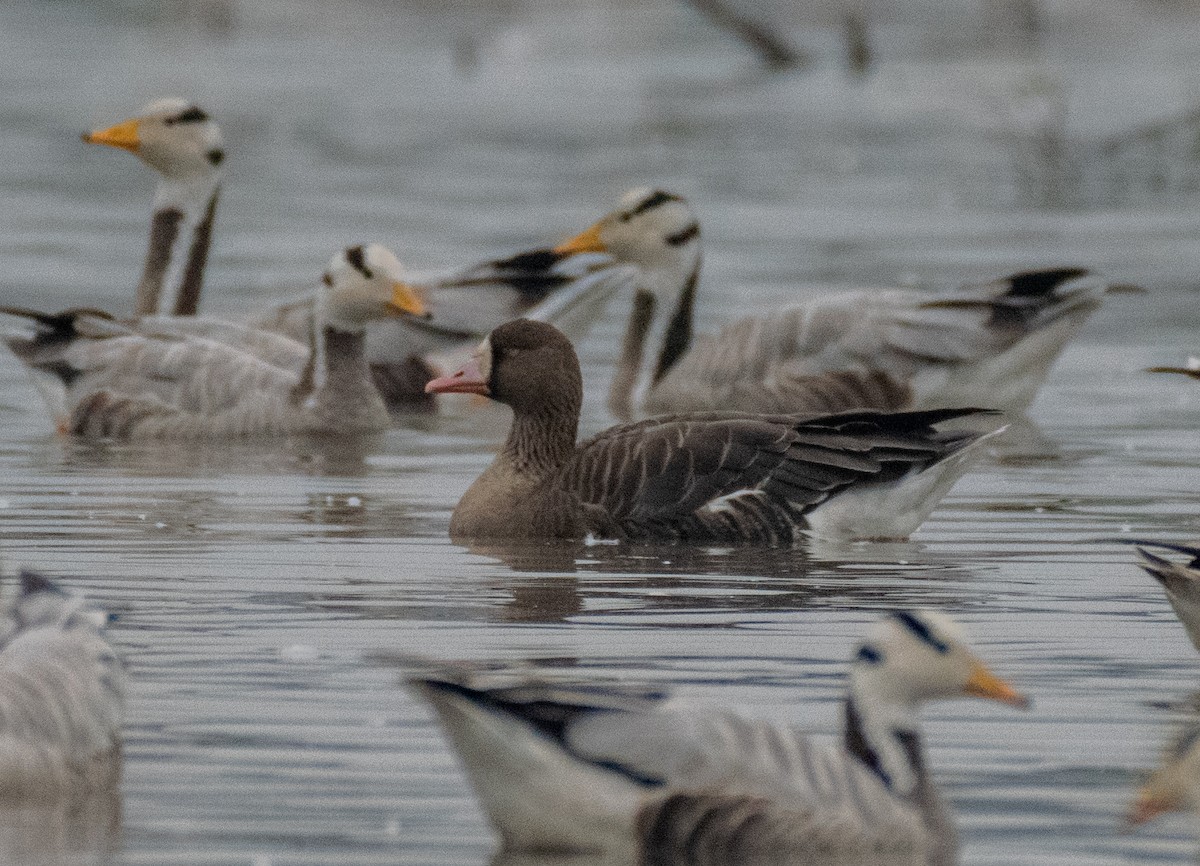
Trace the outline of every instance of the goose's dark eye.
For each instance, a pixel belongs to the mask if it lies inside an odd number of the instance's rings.
[[[325,286],[329,287],[333,287],[333,279],[329,273],[324,273],[322,276],[322,282]]]
[[[213,149],[208,151],[206,155],[207,159],[212,165],[216,166],[221,164],[225,156],[224,151],[218,148]]]

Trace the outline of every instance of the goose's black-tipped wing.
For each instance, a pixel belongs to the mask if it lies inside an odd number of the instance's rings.
[[[975,440],[977,434],[937,430],[935,424],[981,411],[967,409],[909,413],[861,412],[811,418],[714,413],[658,418],[610,429],[580,447],[575,458],[563,469],[559,485],[585,504],[602,509],[629,538],[726,538],[773,543],[791,540],[808,511],[857,485],[886,483],[931,466]]]

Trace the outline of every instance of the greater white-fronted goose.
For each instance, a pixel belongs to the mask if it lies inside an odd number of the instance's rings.
[[[601,685],[574,687],[523,678],[510,672],[446,666],[411,676],[410,687],[435,709],[484,810],[507,849],[572,852],[623,851],[634,864],[880,863],[947,864],[956,862],[957,840],[952,818],[927,769],[920,732],[919,707],[930,699],[982,696],[1024,708],[1028,700],[993,674],[969,648],[960,627],[942,614],[924,611],[894,613],[874,626],[851,660],[841,744],[819,744],[794,727],[750,719],[658,690],[634,691]]]
[[[494,330],[460,371],[428,383],[431,393],[470,393],[488,396],[513,408],[513,422],[506,444],[489,468],[475,481],[454,510],[449,531],[454,538],[607,538],[792,543],[805,531],[832,538],[902,538],[913,532],[963,471],[981,434],[934,429],[939,422],[978,413],[974,408],[911,413],[860,412],[822,417],[715,412],[665,416],[612,428],[577,446],[576,435],[582,401],[581,369],[571,343],[549,324],[517,319]]]
[[[1200,723],[1194,722],[1183,727],[1173,741],[1165,749],[1159,766],[1142,786],[1128,812],[1127,819],[1130,824],[1141,824],[1167,812],[1187,811],[1200,816]]]
[[[221,130],[202,109],[179,98],[164,98],[146,105],[139,115],[107,128],[83,135],[84,141],[131,151],[160,175],[154,198],[148,250],[137,292],[134,315],[158,314],[163,293],[173,297],[172,313],[189,316],[197,311],[214,224],[225,153]]]
[[[117,784],[120,775],[121,727],[126,687],[124,667],[105,635],[106,615],[76,595],[66,593],[48,579],[28,570],[21,572],[19,595],[7,603],[0,626],[0,793],[0,801],[62,797]]]
[[[694,337],[693,320],[701,263],[700,230],[696,216],[684,198],[664,190],[634,189],[623,197],[617,209],[561,248],[607,252],[642,269],[646,277],[635,299],[609,401],[616,416],[721,409],[766,412],[839,411],[857,408],[928,409],[978,404],[1016,413],[1027,409],[1057,356],[1109,290],[1120,288],[1076,267],[1017,273],[995,281],[937,294],[893,289],[842,293],[742,318],[714,335]],[[664,324],[640,399],[637,395],[649,335],[656,320]]]
[[[391,316],[424,314],[423,302],[390,272],[396,257],[378,245],[350,247],[334,257],[324,277],[308,345],[288,345],[281,336],[245,334],[241,341],[231,339],[217,321],[180,317],[163,319],[160,326],[125,324],[95,311],[72,311],[50,315],[3,307],[0,312],[21,316],[35,324],[33,336],[7,338],[8,345],[29,368],[50,405],[60,432],[90,437],[133,439],[238,437],[303,433],[349,434],[379,431],[390,425],[388,412],[373,384],[363,349],[367,322]],[[207,336],[188,331],[192,323],[212,332]],[[227,327],[240,334],[244,328],[232,323]]]
[[[411,290],[425,299],[430,316],[369,323],[366,350],[377,388],[392,411],[425,411],[434,406],[423,390],[439,361],[465,355],[493,327],[520,315],[554,323],[575,338],[582,338],[614,293],[631,288],[639,276],[637,269],[604,254],[570,252],[544,248],[445,272],[425,275],[404,274]],[[179,98],[166,98],[147,105],[138,116],[84,136],[85,141],[133,151],[159,174],[147,256],[135,307],[135,316],[159,313],[161,295],[174,296],[173,315],[194,315],[197,311],[214,222],[225,152],[219,127],[204,110]],[[300,300],[276,306],[246,320],[252,331],[270,330],[307,343],[313,310],[311,294]],[[211,336],[235,338],[236,332],[221,326]]]
[[[1162,587],[1171,605],[1195,647],[1200,651],[1200,547],[1152,541],[1135,540],[1126,542],[1137,545],[1137,552],[1140,558],[1138,565],[1155,579]],[[1184,562],[1177,562],[1151,553],[1147,547],[1184,554],[1189,559]]]

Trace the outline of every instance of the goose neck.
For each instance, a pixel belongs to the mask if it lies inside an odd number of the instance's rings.
[[[555,405],[547,405],[534,410],[514,410],[513,422],[501,457],[520,474],[540,479],[549,476],[563,466],[574,452],[580,409],[578,402]]]
[[[916,797],[926,781],[926,772],[915,707],[883,702],[858,694],[853,689],[845,704],[845,723],[844,744],[846,749],[876,774],[889,789],[901,796]]]
[[[678,297],[675,309],[664,332],[662,345],[651,381],[652,386],[660,382],[689,350],[693,339],[695,301],[700,273],[701,262],[698,257],[694,266],[684,283]]]
[[[192,315],[197,311],[215,218],[219,189],[219,176],[201,176],[182,181],[163,178],[156,193],[146,257],[138,288],[135,315],[146,315],[158,313],[162,296],[166,291],[173,296],[172,311],[174,315]]]

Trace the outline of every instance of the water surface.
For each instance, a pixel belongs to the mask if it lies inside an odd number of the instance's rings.
[[[1200,481],[1200,387],[1140,371],[1200,348],[1193,309],[1200,255],[1188,146],[1137,149],[1145,122],[1170,121],[1194,66],[1195,21],[1145,9],[1081,28],[1069,9],[1052,6],[1038,52],[1001,27],[1002,41],[937,39],[889,11],[877,77],[857,84],[838,69],[831,23],[799,6],[788,30],[814,54],[813,70],[774,77],[680,3],[412,4],[233,3],[229,20],[199,4],[55,3],[20,0],[0,7],[1,256],[6,302],[49,308],[84,304],[127,310],[143,249],[151,177],[131,156],[81,145],[79,131],[119,120],[153,97],[179,93],[200,102],[223,123],[230,158],[205,306],[246,310],[314,277],[336,248],[381,239],[417,268],[452,265],[555,240],[585,227],[630,185],[656,183],[687,193],[703,217],[707,256],[700,308],[703,327],[756,307],[853,285],[946,285],[1040,264],[1082,263],[1151,288],[1151,295],[1113,297],[1066,354],[1031,413],[1051,446],[1043,455],[985,463],[966,477],[911,541],[771,551],[556,545],[502,551],[452,546],[445,535],[451,509],[503,434],[502,412],[416,420],[369,442],[140,447],[72,444],[53,437],[36,393],[12,358],[0,359],[0,542],[5,561],[41,566],[119,614],[112,630],[133,674],[120,819],[104,807],[36,840],[49,862],[81,847],[121,864],[484,864],[493,838],[432,718],[399,687],[396,669],[369,659],[379,651],[528,662],[702,691],[714,701],[835,735],[845,659],[868,623],[892,607],[935,606],[965,622],[994,668],[1034,696],[1031,713],[959,701],[927,710],[931,760],[960,818],[966,864],[1184,863],[1194,859],[1193,825],[1181,816],[1128,836],[1117,832],[1138,771],[1152,763],[1173,715],[1167,706],[1200,688],[1200,664],[1159,590],[1108,537],[1195,538]],[[601,402],[623,321],[619,300],[583,346],[589,431],[610,424]],[[32,860],[18,817],[5,824]],[[949,13],[930,1],[925,19]]]

